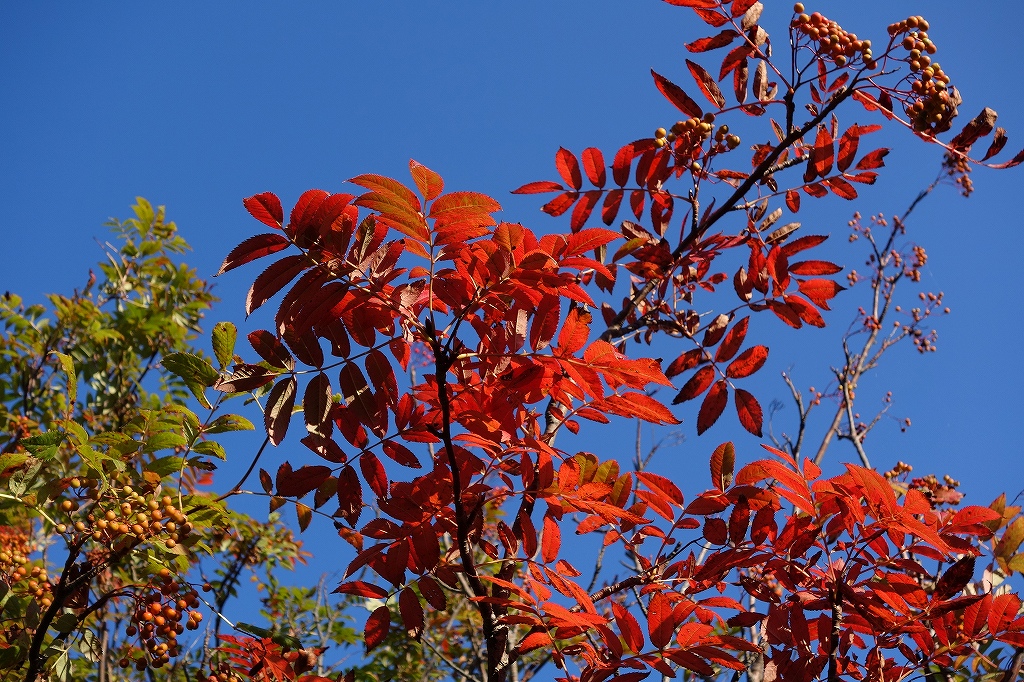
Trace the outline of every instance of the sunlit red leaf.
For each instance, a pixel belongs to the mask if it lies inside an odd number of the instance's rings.
[[[636,618],[625,608],[617,602],[612,602],[612,608],[616,623],[628,649],[633,652],[642,652],[644,645],[644,637]]]
[[[298,275],[311,265],[309,259],[303,254],[285,256],[272,264],[257,277],[247,294],[245,306],[247,316],[265,303],[287,285]]]
[[[412,468],[421,468],[421,465],[413,452],[406,447],[392,440],[385,440],[382,445],[382,449],[385,455],[399,464]]]
[[[606,171],[604,159],[600,149],[594,147],[590,147],[583,150],[582,156],[583,168],[588,178],[593,185],[598,188],[603,188],[606,181]]]
[[[855,188],[845,179],[837,176],[823,182],[830,188],[835,195],[847,200],[852,200],[857,198],[858,194]]]
[[[692,53],[698,53],[712,50],[726,46],[735,40],[740,34],[732,29],[727,29],[714,36],[701,38],[685,45],[686,49]]]
[[[718,419],[724,410],[728,397],[728,390],[726,380],[718,380],[711,388],[704,400],[698,413],[697,426],[698,435],[702,434],[710,428]]]
[[[555,161],[556,167],[563,180],[573,189],[578,191],[582,185],[582,177],[578,160],[572,152],[564,148],[560,148],[556,154]]]
[[[426,201],[431,201],[443,192],[444,184],[443,180],[440,175],[423,165],[411,159],[409,163],[410,168],[410,172],[417,187]]]
[[[827,126],[819,126],[817,136],[813,148],[811,149],[810,156],[808,163],[818,177],[825,177],[831,172],[834,161],[835,151],[832,137],[828,130]]]
[[[557,196],[553,199],[542,206],[541,210],[554,217],[564,214],[575,202],[579,195],[574,192],[566,192]]]
[[[565,187],[558,183],[550,181],[538,181],[525,184],[511,192],[514,194],[530,194],[545,193],[559,191],[565,191]]]
[[[543,532],[541,544],[541,552],[542,558],[545,563],[550,563],[556,560],[561,546],[561,531],[556,521],[546,514],[543,521]]]
[[[744,62],[754,49],[751,45],[744,43],[730,51],[726,56],[721,66],[719,81],[724,79],[730,72]]]
[[[820,313],[807,301],[801,297],[796,295],[785,295],[784,300],[785,304],[805,323],[816,327],[823,328],[827,325]]]
[[[648,606],[648,626],[650,639],[653,646],[659,649],[665,648],[670,641],[675,627],[675,623],[672,617],[672,603],[664,593],[659,591],[652,594]]]
[[[855,167],[858,170],[867,170],[877,168],[884,166],[884,157],[889,154],[889,149],[885,148],[879,148],[863,156],[857,163]]]
[[[749,322],[749,317],[744,317],[734,324],[732,328],[725,336],[715,355],[715,362],[726,362],[732,359],[742,345],[747,333]]]
[[[788,268],[790,273],[802,276],[814,276],[835,274],[842,271],[843,267],[827,261],[813,260],[791,263]]]
[[[825,310],[829,310],[828,301],[833,298],[841,291],[845,289],[837,283],[831,280],[821,279],[812,279],[799,282],[798,289],[802,293],[816,305]]]

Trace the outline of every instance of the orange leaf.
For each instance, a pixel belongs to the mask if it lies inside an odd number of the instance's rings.
[[[410,172],[417,187],[426,201],[430,201],[434,199],[443,192],[444,184],[443,180],[440,175],[423,165],[411,159],[409,163],[410,168]]]

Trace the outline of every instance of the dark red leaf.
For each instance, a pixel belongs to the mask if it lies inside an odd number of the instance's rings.
[[[745,317],[735,323],[733,327],[725,336],[715,355],[715,362],[726,362],[730,360],[740,348],[744,340],[747,333],[749,322],[749,317]]]
[[[239,266],[265,256],[282,250],[288,247],[291,243],[283,234],[267,233],[253,236],[247,239],[234,248],[225,259],[215,276],[222,274]]]
[[[858,170],[867,170],[877,168],[884,166],[884,157],[889,154],[889,149],[885,148],[879,148],[862,157],[855,167]]]
[[[834,161],[835,153],[833,139],[826,126],[819,126],[816,140],[813,147],[810,152],[810,157],[808,163],[810,169],[819,177],[825,177],[831,172]]]
[[[652,593],[648,607],[648,626],[651,643],[655,648],[662,649],[668,644],[675,628],[675,623],[672,617],[673,608],[670,599],[661,591]]]
[[[686,49],[692,53],[698,53],[712,50],[723,47],[728,45],[740,35],[738,32],[732,29],[725,29],[715,36],[701,38],[685,45]]]
[[[245,308],[247,316],[265,303],[287,285],[299,274],[312,265],[305,254],[298,254],[284,257],[272,264],[257,277],[247,294]]]
[[[950,141],[950,147],[960,151],[967,152],[976,141],[992,132],[998,114],[992,108],[985,107],[976,117],[966,124],[964,128]]]
[[[418,597],[411,588],[406,587],[399,593],[399,610],[403,624],[408,635],[414,640],[418,640],[423,631],[424,623],[424,613]]]
[[[257,330],[248,334],[248,339],[254,350],[265,361],[272,366],[288,370],[295,369],[295,360],[283,344],[270,332],[266,330]]]
[[[730,72],[744,62],[754,49],[751,45],[744,43],[729,52],[723,61],[720,72],[719,81],[723,80]]]
[[[837,168],[841,173],[848,169],[855,159],[859,144],[860,132],[860,126],[854,124],[844,132],[840,139],[837,160]]]
[[[1008,140],[1005,129],[1001,128],[996,128],[992,141],[981,161],[985,161],[999,153],[1005,146]]]
[[[324,373],[319,373],[307,384],[302,401],[304,418],[308,427],[320,432],[325,424],[329,424],[329,418],[333,402],[333,394],[329,379]]]
[[[852,200],[857,198],[858,194],[855,188],[845,179],[837,176],[823,182],[830,188],[835,195],[847,200]]]
[[[229,375],[218,380],[213,386],[214,390],[226,393],[237,393],[251,391],[273,381],[280,373],[257,365],[241,364],[235,366],[234,371]]]
[[[702,394],[708,389],[714,381],[716,374],[714,367],[710,365],[699,368],[683,387],[674,399],[672,404],[678,404],[693,399]]]
[[[759,403],[753,395],[743,389],[734,388],[734,400],[739,420],[744,429],[750,433],[758,437],[762,437],[763,415],[762,409]]]
[[[387,605],[379,607],[371,613],[366,623],[364,633],[364,638],[367,654],[383,642],[390,630],[390,611]]]
[[[704,400],[698,413],[697,426],[698,435],[702,434],[710,428],[718,419],[724,410],[728,397],[728,388],[725,380],[718,380],[711,388]]]
[[[276,195],[270,192],[266,192],[243,199],[243,204],[250,214],[259,221],[273,228],[281,229],[283,225],[283,209],[279,199]]]
[[[392,440],[386,440],[382,445],[382,449],[385,455],[399,464],[412,468],[421,468],[421,465],[413,452],[406,447]]]
[[[339,504],[337,515],[346,520],[351,526],[355,526],[361,513],[362,507],[362,491],[359,479],[353,467],[347,465],[338,473],[338,481],[336,494]]]
[[[749,348],[738,356],[726,369],[726,375],[731,378],[742,378],[753,374],[763,367],[767,359],[770,350],[765,346],[761,345],[757,345]]]
[[[280,466],[276,476],[277,496],[300,498],[318,488],[331,474],[331,470],[328,466],[314,465],[307,465],[293,471],[289,463],[286,462]]]
[[[733,443],[727,442],[718,446],[713,453],[710,459],[710,471],[713,486],[723,492],[732,485],[735,463],[735,449]]]
[[[932,599],[936,601],[944,601],[950,599],[963,590],[972,579],[975,565],[975,556],[966,556],[959,560],[947,569],[939,578],[935,586]]]
[[[710,102],[720,109],[724,107],[726,101],[717,83],[709,73],[702,67],[687,58],[686,63],[689,70],[703,94],[708,98]]]
[[[675,106],[682,112],[690,117],[699,117],[703,116],[703,111],[699,105],[691,98],[678,86],[656,72],[652,68],[651,72],[657,87],[662,94]],[[626,183],[616,183],[621,185]]]
[[[267,398],[264,413],[264,422],[268,435],[275,446],[282,442],[288,429],[292,413],[297,387],[296,377],[290,376],[278,382],[271,390]]]

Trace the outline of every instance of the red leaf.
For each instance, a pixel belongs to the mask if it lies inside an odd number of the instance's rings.
[[[985,161],[999,153],[1005,146],[1008,140],[1005,129],[998,127],[995,131],[992,141],[981,161]]]
[[[575,256],[584,254],[621,237],[620,233],[614,231],[601,228],[588,228],[567,236],[566,256]]]
[[[752,52],[754,48],[750,45],[745,43],[735,48],[729,52],[723,61],[720,72],[719,81],[725,78],[725,76],[742,63]]]
[[[713,50],[728,45],[741,34],[732,29],[725,29],[715,36],[707,37],[699,39],[685,45],[686,49],[692,53],[698,53]]]
[[[288,430],[297,389],[297,380],[292,376],[278,382],[271,390],[267,398],[264,414],[264,422],[268,435],[275,446],[282,442]]]
[[[748,330],[749,322],[749,317],[744,317],[735,324],[732,328],[725,336],[715,355],[715,362],[727,362],[733,357],[742,345]]]
[[[386,440],[382,445],[382,449],[385,455],[399,464],[412,468],[421,468],[421,465],[413,452],[406,447],[392,440]]]
[[[808,162],[810,167],[818,177],[825,177],[831,172],[834,160],[835,153],[833,139],[826,126],[819,126],[816,140],[810,153],[810,157]]]
[[[424,624],[424,615],[422,606],[420,603],[419,598],[411,588],[406,587],[399,593],[399,609],[403,624],[408,635],[413,639],[418,640],[423,630]]]
[[[718,7],[719,3],[717,0],[663,0],[671,5],[695,8],[714,8]]]
[[[346,520],[350,526],[355,526],[361,513],[362,507],[362,489],[356,473],[352,466],[347,465],[339,472],[336,495],[339,503],[339,509],[336,515]]]
[[[702,394],[709,388],[714,381],[716,374],[715,368],[709,364],[698,369],[690,379],[686,383],[674,399],[672,404],[678,404],[693,399]]]
[[[770,350],[765,346],[761,345],[757,345],[749,348],[738,356],[726,369],[726,375],[731,378],[742,378],[751,375],[759,370],[765,364]]]
[[[572,152],[564,148],[560,147],[555,158],[556,167],[559,173],[567,184],[573,189],[578,191],[582,185],[582,177],[578,160]]]
[[[813,279],[799,282],[798,289],[817,306],[825,310],[830,310],[827,302],[845,288],[832,280],[818,279]]]
[[[857,198],[858,194],[856,190],[848,181],[841,177],[833,177],[823,182],[832,190],[835,195],[847,200],[852,200]]]
[[[247,239],[234,248],[225,259],[215,276],[222,274],[239,266],[287,248],[291,242],[283,235],[272,233],[267,233],[253,236]]]
[[[879,148],[862,157],[855,167],[858,170],[867,170],[877,168],[884,166],[884,157],[889,154],[889,149],[885,148]]]
[[[726,101],[718,85],[712,77],[704,68],[687,58],[686,63],[689,70],[703,94],[719,109],[725,106]]]
[[[370,598],[383,599],[388,596],[388,591],[376,585],[362,581],[342,582],[332,593],[351,594]]]
[[[388,480],[384,467],[378,458],[371,451],[364,451],[359,458],[360,470],[371,489],[376,494],[378,498],[384,498],[388,497]]]
[[[786,193],[786,199],[785,199],[787,206],[792,213],[798,213],[800,206],[800,196],[796,189],[789,189]]]
[[[319,487],[331,474],[331,469],[325,466],[315,465],[306,465],[293,472],[289,463],[286,462],[280,466],[276,476],[277,496],[300,498]]]
[[[675,504],[682,507],[684,502],[684,498],[682,493],[678,487],[669,479],[660,475],[645,471],[641,471],[636,474],[639,481],[643,483],[651,490]]]
[[[276,195],[270,192],[266,192],[243,199],[243,204],[250,214],[259,221],[269,226],[277,229],[281,229],[283,225],[283,209],[279,199]]]
[[[560,191],[566,190],[561,184],[550,181],[537,181],[522,185],[522,186],[512,191],[513,194],[533,194]]]
[[[697,426],[698,435],[702,434],[710,428],[718,419],[724,410],[728,396],[728,388],[725,380],[719,380],[712,387],[705,398],[698,413]]]
[[[257,277],[247,294],[245,308],[247,316],[260,307],[287,285],[300,273],[310,266],[310,261],[305,254],[286,256],[272,264]]]
[[[762,437],[763,413],[761,406],[754,396],[748,392],[736,387],[734,395],[734,400],[739,420],[744,429],[755,436]]]
[[[564,214],[575,202],[579,195],[574,192],[566,192],[559,195],[541,207],[541,210],[554,217]]]
[[[603,410],[616,415],[637,418],[650,423],[661,424],[679,424],[679,420],[661,403],[654,398],[642,393],[632,392],[622,395],[610,395],[599,402]]]
[[[624,607],[616,602],[612,602],[612,608],[616,623],[628,649],[633,652],[638,653],[642,651],[644,646],[644,639],[642,631],[635,617]]]
[[[839,148],[837,162],[837,167],[840,172],[846,171],[853,162],[858,149],[860,134],[860,126],[853,125],[844,132],[839,141]]]
[[[711,456],[710,463],[710,468],[712,483],[717,489],[723,492],[732,485],[735,463],[735,449],[733,443],[727,442],[718,446]]]
[[[330,381],[326,375],[319,373],[307,384],[303,398],[303,414],[307,425],[320,432],[325,423],[329,424],[329,417],[333,401],[333,393],[331,389]]]
[[[545,563],[551,563],[557,559],[561,544],[561,534],[560,529],[556,521],[546,514],[543,520],[543,532],[541,546],[541,550],[542,558]]]
[[[829,192],[819,183],[811,183],[813,184],[804,185],[803,190],[808,194],[816,198],[820,198],[826,196]]]
[[[760,0],[733,0],[731,10],[732,17],[738,17],[744,14],[755,4]]]
[[[795,310],[785,303],[772,299],[766,301],[766,305],[784,322],[794,328],[798,329],[802,327],[802,322]]]
[[[784,245],[781,248],[782,253],[788,258],[792,258],[795,254],[823,243],[829,237],[826,235],[806,235]]]
[[[838,273],[843,269],[842,267],[827,261],[809,260],[790,264],[788,269],[791,274],[803,276],[829,275]]]
[[[992,132],[998,114],[992,109],[985,107],[975,118],[968,122],[965,126],[949,143],[952,148],[962,151],[968,151],[976,141]]]
[[[933,594],[933,600],[940,601],[948,600],[963,590],[972,579],[975,565],[975,556],[966,556],[959,560],[947,569],[937,581]]]
[[[652,70],[651,72],[656,85],[659,90],[672,104],[689,117],[699,117],[703,116],[703,109],[679,87],[664,77]],[[626,183],[616,183],[621,185]]]
[[[593,185],[598,188],[603,188],[606,181],[606,171],[603,156],[600,150],[594,147],[585,148],[582,154],[583,168],[588,178]]]
[[[582,311],[578,308],[572,308],[569,313],[558,337],[558,348],[566,354],[574,354],[585,346],[590,330],[589,326],[590,318],[590,313]]]
[[[824,328],[826,324],[823,318],[817,310],[808,302],[799,296],[793,295],[786,295],[783,300],[789,308],[794,311],[803,322],[819,328]]]
[[[411,159],[409,163],[410,172],[417,187],[426,201],[431,201],[443,192],[444,184],[443,180],[440,175],[423,165]]]
[[[264,360],[273,367],[291,370],[295,368],[295,361],[287,349],[271,332],[264,330],[257,330],[248,334],[248,339],[254,350]]]
[[[614,222],[619,210],[624,193],[623,189],[615,189],[608,192],[602,206],[602,220],[606,225],[610,225]]]
[[[655,648],[662,649],[669,643],[676,624],[672,617],[673,606],[668,597],[663,592],[653,592],[648,607],[648,626],[651,643]]]
[[[577,203],[571,216],[570,225],[572,232],[578,232],[583,226],[589,218],[601,196],[601,191],[597,190],[591,190],[582,194],[582,200]]]
[[[670,378],[678,375],[687,370],[697,367],[706,357],[704,349],[698,348],[683,353],[673,361],[665,371],[666,376]]]
[[[1024,162],[1024,150],[1021,150],[1009,161],[1003,163],[990,165],[993,169],[1004,169],[1014,167]]]
[[[379,607],[372,612],[366,623],[364,633],[364,638],[367,654],[384,641],[388,634],[390,629],[390,611],[387,605]]]

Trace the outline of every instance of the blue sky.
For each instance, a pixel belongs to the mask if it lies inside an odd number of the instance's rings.
[[[260,228],[242,209],[241,198],[270,189],[290,205],[305,188],[343,191],[345,178],[376,171],[406,181],[409,157],[440,171],[449,187],[487,192],[504,204],[506,218],[538,229],[568,231],[568,224],[540,214],[537,197],[511,197],[507,191],[531,180],[554,179],[553,155],[560,144],[577,152],[594,144],[607,153],[679,117],[650,82],[652,66],[699,96],[685,71],[683,43],[710,33],[690,11],[653,0],[489,3],[458,1],[442,3],[384,2],[231,3],[0,3],[0,225],[5,255],[0,285],[34,301],[51,291],[71,291],[101,254],[93,238],[106,238],[102,223],[110,216],[126,217],[136,194],[165,205],[195,249],[188,262],[210,277],[231,247]],[[915,423],[906,435],[893,425],[879,430],[867,444],[880,469],[904,459],[922,472],[949,473],[962,481],[970,502],[986,504],[1002,489],[1014,496],[1024,485],[1024,465],[1020,456],[1020,364],[1019,259],[1024,250],[1016,207],[1024,170],[975,172],[976,193],[968,201],[946,188],[916,211],[910,236],[929,250],[926,286],[944,292],[954,314],[939,322],[939,352],[925,357],[899,350],[860,388],[865,411],[893,389],[896,414]],[[1019,38],[1010,1],[986,3],[965,21],[962,3],[864,0],[858,3],[807,3],[862,36],[881,42],[886,24],[916,13],[928,16],[941,63],[963,95],[962,122],[987,105],[998,111],[1010,137],[1006,158],[1024,145],[1024,128],[1014,74]],[[800,213],[806,230],[833,234],[832,258],[862,270],[863,252],[844,245],[851,212],[897,214],[935,174],[941,155],[903,131],[872,135],[874,144],[894,147],[878,184],[852,204],[830,196]],[[838,357],[837,333],[845,328],[866,292],[855,290],[838,299],[827,330],[790,333],[775,320],[757,318],[754,332],[774,350],[756,390],[764,401],[787,395],[777,373],[790,368],[799,386],[824,385]],[[742,459],[757,457],[756,441],[735,428],[731,416],[698,440],[693,431],[695,404],[678,410],[688,442],[658,457],[690,496],[707,486],[706,458],[721,440],[736,439]],[[257,271],[248,267],[216,281],[222,302],[213,317],[240,323],[245,290]],[[573,447],[596,449],[609,442],[627,454],[634,427],[622,422],[612,431],[596,432]],[[766,24],[783,53],[790,4],[768,1]],[[842,124],[876,122],[872,115],[854,106],[839,116]],[[829,458],[855,460],[847,443]],[[771,136],[767,129],[747,129],[752,140]],[[269,457],[272,467],[297,448]]]

